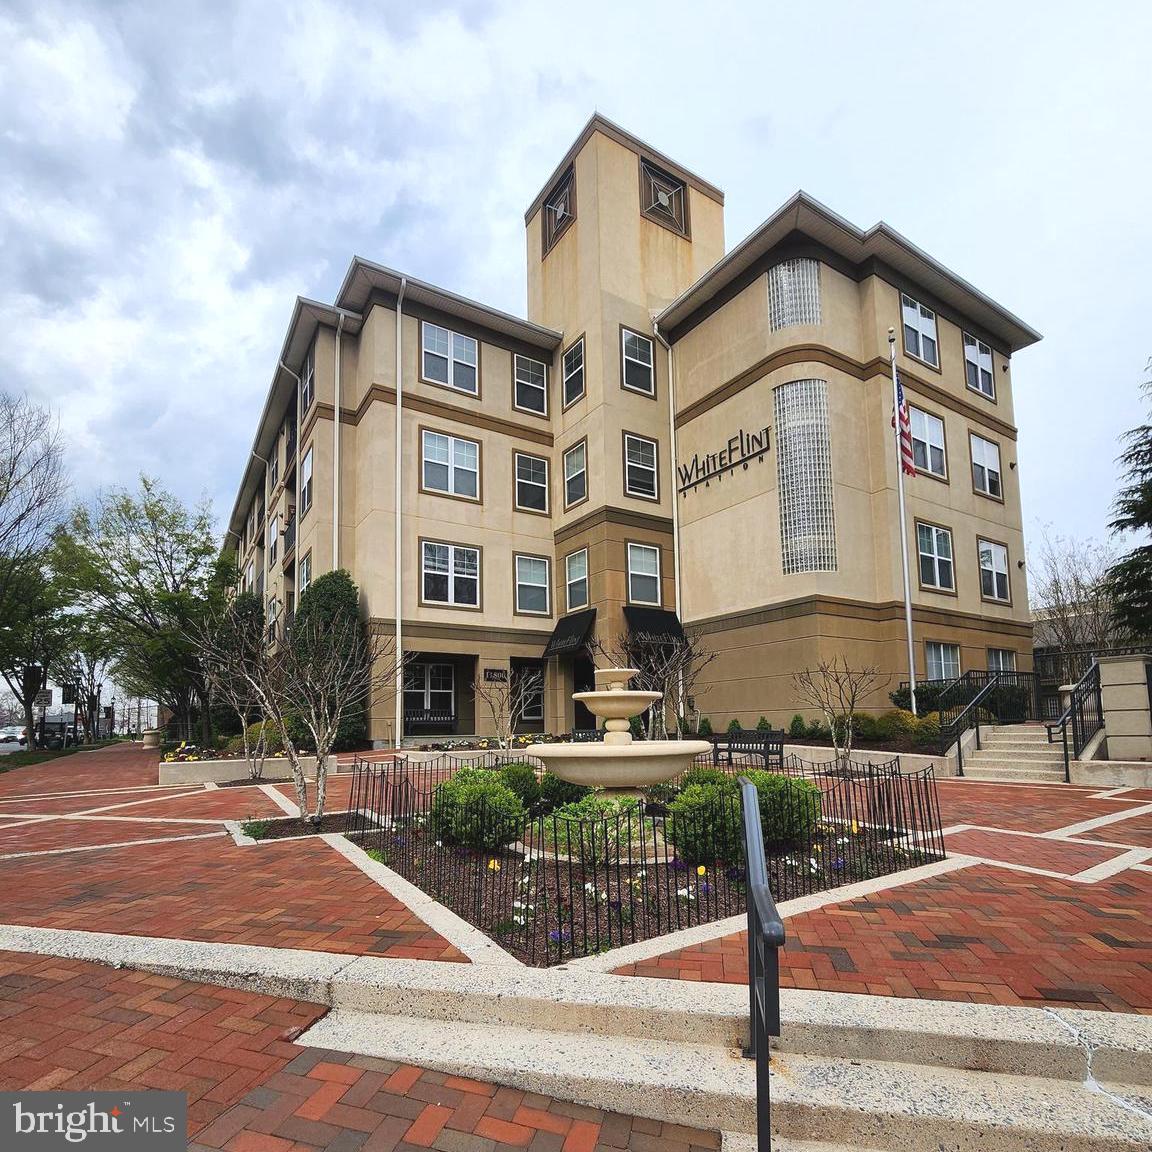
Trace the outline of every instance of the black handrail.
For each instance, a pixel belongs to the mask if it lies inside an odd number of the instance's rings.
[[[779,951],[785,944],[785,929],[768,885],[758,793],[756,788],[745,776],[740,778],[746,856],[750,1019],[749,1041],[743,1056],[756,1061],[757,1145],[759,1152],[771,1152],[770,1093],[770,1036],[780,1036]]]
[[[980,746],[979,737],[980,716],[979,707],[990,693],[999,686],[1000,674],[994,673],[984,686],[950,723],[950,737],[946,737],[943,724],[941,730],[942,744],[947,738],[950,742],[955,742],[957,751],[957,776],[963,776],[963,760],[962,737],[969,727],[975,727],[977,750]]]
[[[1103,726],[1103,717],[1100,674],[1100,665],[1095,661],[1071,691],[1068,707],[1057,720],[1046,725],[1048,742],[1053,743],[1053,730],[1060,729],[1065,771],[1065,782],[1070,782],[1070,761],[1079,757],[1087,745]],[[1072,744],[1070,750],[1068,738],[1069,724],[1072,729]]]

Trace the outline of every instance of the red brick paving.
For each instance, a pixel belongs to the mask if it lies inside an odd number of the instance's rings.
[[[12,924],[414,958],[467,961],[458,951],[365,874],[321,840],[298,840],[239,848],[227,837],[90,851],[80,858],[67,854],[0,860],[0,890],[5,893],[4,921]],[[209,830],[209,826],[167,824],[166,828]]]
[[[186,787],[182,789],[157,788],[119,791],[86,791],[78,794],[48,795],[33,799],[8,799],[4,791],[5,783],[10,777],[0,775],[0,817],[17,816],[24,814],[72,814],[115,805],[129,804],[139,801],[170,797],[207,795],[200,787]]]
[[[158,781],[159,754],[157,750],[144,750],[141,745],[119,744],[105,748],[80,752],[35,765],[16,768],[0,774],[0,796],[10,797],[89,789],[125,788],[155,786]]]
[[[945,850],[950,854],[962,854],[975,856],[988,860],[1017,864],[1072,875],[1122,855],[1123,849],[1100,847],[1009,832],[971,829],[946,835]]]
[[[219,825],[184,824],[138,820],[81,820],[64,818],[6,827],[10,822],[0,822],[0,855],[79,848],[92,845],[126,844],[131,842],[194,835],[221,834]]]
[[[220,1149],[226,1152],[389,1152],[429,1146],[461,1152],[499,1152],[527,1147],[536,1152],[701,1152],[720,1148],[719,1134],[573,1105],[551,1098],[420,1069],[292,1044],[291,1039],[325,1012],[320,1006],[81,962],[0,952],[0,1090],[35,1088],[98,1090],[150,1087],[188,1093],[189,1131],[195,1149]]]
[[[235,787],[206,790],[116,810],[115,815],[170,817],[180,818],[245,820],[249,817],[283,816],[284,812],[260,787]]]
[[[1021,1005],[1053,1005],[1152,1014],[1152,873],[1128,871],[1109,881],[1088,885],[979,865],[792,917],[786,921],[787,943],[780,956],[782,986],[909,997]],[[618,969],[621,974],[743,983],[747,978],[746,941],[742,933]]]
[[[1121,798],[1093,799],[1096,789],[1080,789],[1065,785],[1002,785],[973,781],[944,779],[937,782],[943,826],[967,824],[1038,833],[1052,831],[1085,820],[1120,812],[1135,806],[1132,801]]]
[[[1152,813],[1145,813],[1086,832],[1076,833],[1078,839],[1098,840],[1131,845],[1135,847],[1152,847]]]

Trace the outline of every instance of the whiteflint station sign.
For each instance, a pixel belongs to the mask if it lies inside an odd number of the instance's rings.
[[[679,493],[684,494],[701,484],[709,485],[712,479],[722,480],[724,475],[738,467],[746,470],[751,462],[762,462],[770,448],[771,427],[767,426],[755,432],[742,430],[729,438],[725,446],[718,451],[702,455],[696,452],[687,463],[677,463]]]

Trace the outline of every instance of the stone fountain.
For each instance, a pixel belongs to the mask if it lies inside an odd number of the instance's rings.
[[[709,741],[691,740],[633,741],[629,721],[664,696],[658,692],[631,690],[628,686],[637,669],[609,668],[595,672],[596,691],[573,693],[573,699],[584,703],[597,718],[605,721],[604,742],[571,743],[534,745],[530,750],[532,755],[540,758],[552,773],[572,783],[604,789],[613,793],[634,795],[647,786],[672,779],[688,768],[698,754],[711,750]]]

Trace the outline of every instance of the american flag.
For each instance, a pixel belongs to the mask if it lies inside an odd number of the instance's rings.
[[[896,379],[898,412],[893,414],[892,423],[894,429],[897,425],[897,416],[899,420],[899,441],[900,463],[904,473],[908,475],[915,475],[917,471],[914,459],[909,407],[904,392],[902,382],[897,374]]]

